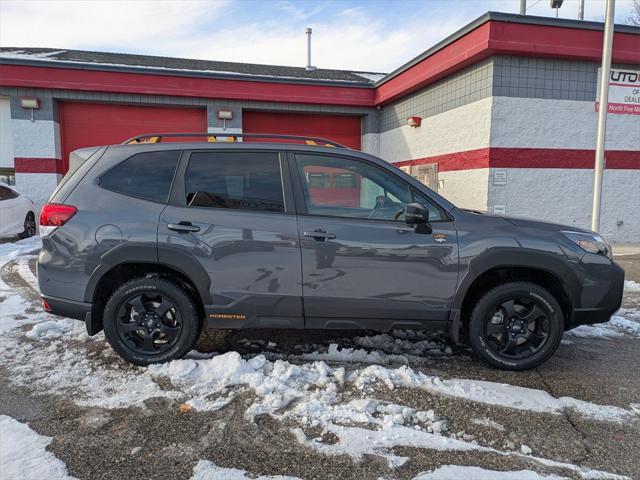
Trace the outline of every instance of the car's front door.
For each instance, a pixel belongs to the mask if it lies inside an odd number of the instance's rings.
[[[210,151],[184,152],[173,186],[170,203],[161,214],[158,232],[158,255],[161,262],[169,262],[181,255],[187,255],[203,267],[210,281],[209,290],[211,300],[205,307],[210,324],[219,328],[266,327],[303,327],[300,254],[296,219],[287,170],[282,168],[281,154],[276,150],[258,151],[218,149]]]
[[[458,274],[458,254],[456,230],[447,214],[395,173],[366,160],[335,155],[300,153],[290,153],[291,171],[295,189],[302,257],[303,293],[306,326],[312,328],[413,328],[447,322]],[[404,222],[404,206],[412,202],[421,202],[428,210],[432,232],[412,228]]]

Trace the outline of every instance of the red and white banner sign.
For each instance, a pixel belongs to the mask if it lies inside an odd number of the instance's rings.
[[[640,71],[617,69],[612,68],[610,72],[608,107],[608,113],[615,114],[629,114],[640,115]],[[600,77],[601,69],[599,69],[598,74],[597,97],[595,107],[597,112],[599,108]]]

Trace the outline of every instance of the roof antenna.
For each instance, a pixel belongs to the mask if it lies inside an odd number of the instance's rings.
[[[311,59],[311,42],[312,28],[307,28],[305,29],[305,33],[307,36],[307,63],[306,70],[309,71],[315,70],[317,68],[314,66],[312,66]]]

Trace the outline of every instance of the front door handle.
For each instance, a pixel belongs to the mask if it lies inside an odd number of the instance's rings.
[[[192,224],[192,222],[182,221],[176,224],[172,223],[168,224],[168,229],[176,231],[180,233],[198,232],[200,231],[200,227]]]
[[[318,229],[313,231],[307,231],[303,232],[303,236],[312,238],[318,241],[324,241],[330,239],[336,239],[336,234],[328,232],[324,230]]]

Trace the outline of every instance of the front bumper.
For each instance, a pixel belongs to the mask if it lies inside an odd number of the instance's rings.
[[[612,261],[606,267],[599,265],[595,271],[592,269],[593,265],[587,267],[583,272],[585,281],[580,304],[574,308],[572,317],[567,326],[567,330],[581,325],[607,322],[616,311],[621,307],[624,287],[624,270],[616,263]]]

